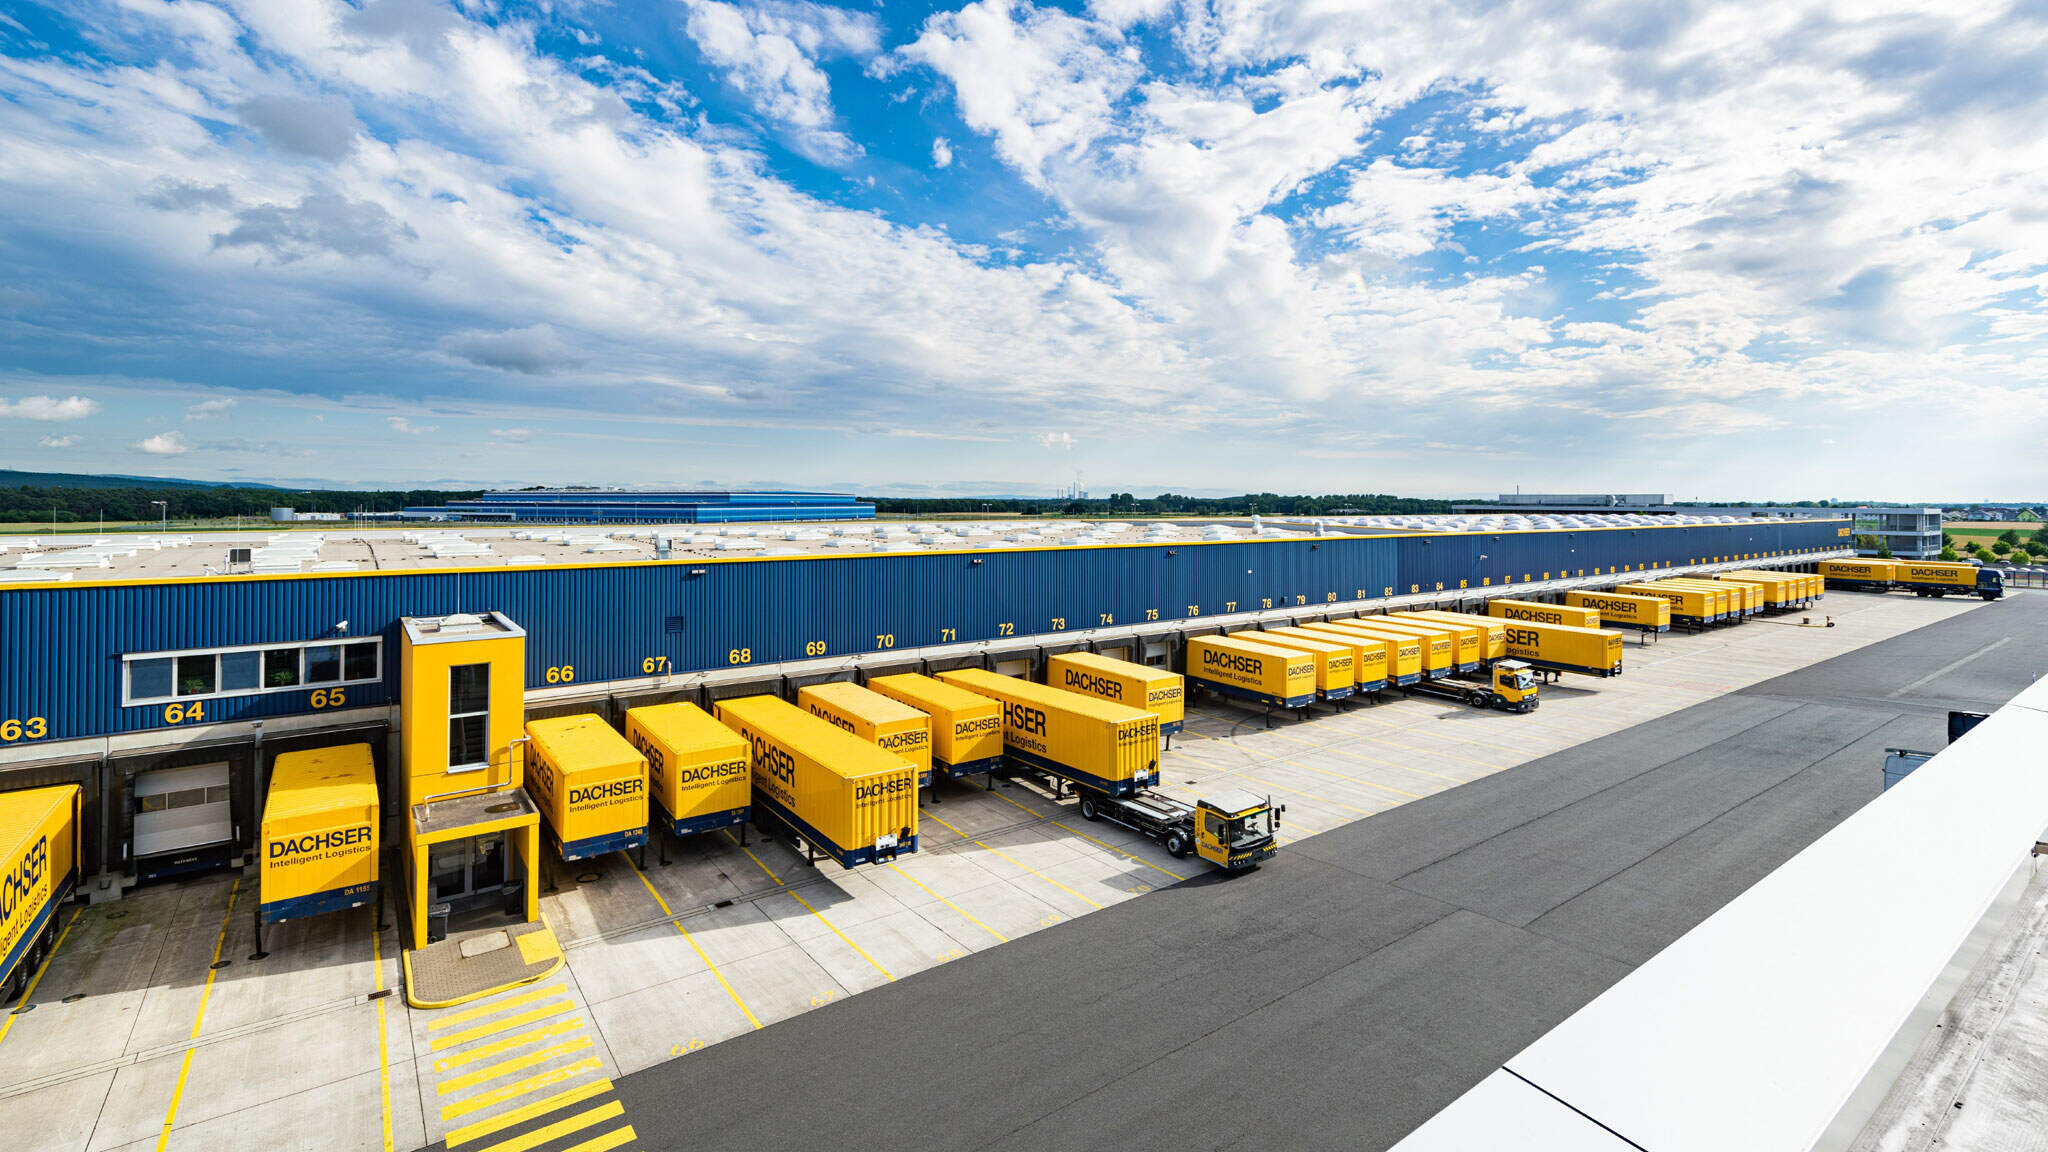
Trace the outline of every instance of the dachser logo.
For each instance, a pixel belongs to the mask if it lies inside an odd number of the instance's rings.
[[[1148,703],[1161,703],[1181,699],[1183,695],[1183,687],[1178,684],[1174,684],[1153,690],[1148,693]]]
[[[770,744],[760,736],[750,736],[753,769],[780,780],[787,785],[793,786],[796,773],[793,757],[788,751]]]
[[[718,764],[698,766],[681,770],[677,774],[679,783],[685,786],[723,782],[746,776],[749,769],[745,761],[732,761]]]
[[[1505,629],[1505,642],[1510,646],[1532,647],[1538,645],[1540,640],[1540,633],[1533,629],[1529,629],[1509,627]]]
[[[275,860],[288,856],[303,855],[368,844],[371,839],[371,826],[364,825],[355,827],[330,830],[310,835],[273,840],[268,843],[268,859]]]
[[[1038,709],[1019,704],[1007,702],[1003,705],[1005,728],[1018,730],[1023,733],[1043,735],[1046,731],[1047,719],[1046,713]]]
[[[884,735],[877,740],[878,746],[886,750],[908,749],[922,747],[929,743],[929,735],[927,731],[917,730]]]
[[[1064,671],[1065,684],[1067,688],[1113,700],[1121,700],[1123,696],[1123,685],[1119,682],[1096,675],[1069,668]]]
[[[905,776],[875,783],[858,785],[855,792],[856,802],[894,795],[917,786],[915,776]]]
[[[0,924],[12,920],[23,901],[29,898],[44,881],[48,865],[48,840],[45,836],[37,839],[0,880]]]
[[[1547,610],[1512,606],[1504,609],[1508,618],[1560,624],[1566,623],[1563,613]]]
[[[1203,651],[1203,664],[1207,666],[1252,675],[1258,675],[1262,668],[1262,662],[1258,657],[1210,648]]]
[[[569,803],[571,807],[631,797],[641,794],[644,789],[644,781],[637,777],[633,777],[601,782],[570,789],[569,794]]]
[[[1610,611],[1624,615],[1632,615],[1637,606],[1627,601],[1617,600],[1586,595],[1581,597],[1581,605],[1601,611]]]
[[[999,731],[1002,723],[1001,718],[996,716],[985,716],[958,722],[955,726],[956,737],[965,737],[978,735],[993,731]]]
[[[555,769],[546,759],[536,756],[533,761],[535,778],[540,790],[551,795],[556,790],[557,776]]]
[[[854,726],[852,722],[825,710],[814,704],[809,707],[813,714],[849,732],[854,731]]]

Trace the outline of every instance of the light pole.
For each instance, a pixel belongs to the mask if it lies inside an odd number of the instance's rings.
[[[149,502],[159,508],[160,512],[160,537],[167,534],[167,501],[157,500]]]

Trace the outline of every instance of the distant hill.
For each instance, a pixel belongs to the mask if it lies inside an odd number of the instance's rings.
[[[0,469],[0,487],[79,488],[233,488],[286,490],[274,485],[245,482],[211,482],[171,478],[139,476],[26,472]]]

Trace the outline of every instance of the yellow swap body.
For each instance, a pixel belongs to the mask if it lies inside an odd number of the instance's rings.
[[[81,790],[76,784],[0,793],[0,880],[0,988],[15,978],[37,941],[48,930],[58,907],[76,888],[81,829]]]
[[[1266,629],[1268,635],[1276,637],[1291,637],[1339,644],[1349,649],[1352,655],[1352,669],[1358,694],[1376,692],[1386,687],[1388,680],[1387,662],[1390,648],[1395,642],[1381,638],[1333,630],[1319,630],[1304,626]]]
[[[377,899],[379,847],[378,790],[373,751],[366,743],[284,753],[275,759],[261,821],[262,851],[259,870],[259,917],[265,924],[363,906]]]
[[[1897,561],[1893,580],[1899,588],[1925,594],[1940,594],[1951,593],[1974,594],[1977,590],[1978,567],[1968,564],[1942,562]]]
[[[1305,708],[1316,700],[1315,664],[1306,654],[1260,644],[1242,634],[1235,636],[1206,636],[1189,639],[1186,654],[1186,677],[1217,694],[1272,708]]]
[[[1799,597],[1789,581],[1772,580],[1759,576],[1745,576],[1733,573],[1724,573],[1716,576],[1716,582],[1740,585],[1754,588],[1761,594],[1762,606],[1766,609],[1788,610],[1799,602]]]
[[[1357,687],[1354,656],[1350,646],[1334,641],[1311,637],[1303,638],[1270,630],[1246,634],[1256,638],[1256,642],[1283,649],[1303,652],[1314,661],[1318,696],[1327,701],[1345,699],[1355,694]]]
[[[1423,642],[1423,678],[1427,680],[1451,676],[1457,669],[1457,649],[1459,638],[1456,631],[1444,626],[1430,626],[1417,621],[1387,616],[1371,617],[1371,627],[1389,634],[1413,636]]]
[[[1497,628],[1484,617],[1450,612],[1429,610],[1425,611],[1404,611],[1391,614],[1390,619],[1408,624],[1450,629],[1456,638],[1455,667],[1458,672],[1473,671],[1495,656],[1488,655]],[[1504,637],[1499,643],[1504,650]]]
[[[918,850],[918,770],[910,762],[775,696],[752,696],[717,702],[716,717],[749,744],[756,823],[765,828],[775,825],[845,867],[884,862]]]
[[[1603,627],[1629,628],[1645,632],[1668,632],[1671,625],[1671,602],[1655,596],[1603,593],[1567,592],[1565,598],[1571,605],[1589,608],[1599,612]]]
[[[1419,682],[1423,676],[1424,641],[1420,637],[1375,631],[1355,619],[1341,619],[1303,625],[1303,629],[1319,632],[1330,632],[1376,640],[1385,646],[1388,680],[1395,685],[1406,685]]]
[[[595,714],[529,720],[526,783],[544,822],[554,834],[563,860],[586,859],[645,844],[648,821],[647,760],[625,738]]]
[[[1674,586],[1694,588],[1715,599],[1717,609],[1728,621],[1741,622],[1751,615],[1750,602],[1752,590],[1746,586],[1727,584],[1705,578],[1673,577],[1660,582]]]
[[[1005,754],[1015,762],[1114,797],[1128,796],[1158,783],[1161,740],[1157,716],[1148,711],[980,669],[938,672],[940,681],[997,701],[1002,707]]]
[[[1456,613],[1444,610],[1417,610],[1398,613],[1397,616],[1451,624],[1462,627],[1475,629],[1480,634],[1481,656],[1484,661],[1489,662],[1505,658],[1505,629],[1502,621],[1492,618]]]
[[[1826,587],[1857,591],[1887,591],[1897,582],[1900,563],[1892,560],[1871,559],[1867,560],[1831,560],[1818,562],[1818,573],[1824,580]]]
[[[915,672],[870,678],[867,688],[926,713],[931,719],[932,771],[936,777],[956,778],[993,771],[1001,766],[1004,752],[1001,707],[996,701]]]
[[[1046,681],[1050,686],[1080,692],[1148,711],[1159,717],[1162,737],[1180,732],[1184,724],[1185,683],[1181,674],[1093,653],[1076,652],[1057,655],[1048,659]]]
[[[848,682],[832,682],[800,688],[797,699],[797,706],[848,731],[909,762],[918,769],[920,787],[929,787],[932,768],[931,717],[925,712],[880,693]]]
[[[1671,617],[1674,623],[1693,628],[1719,622],[1719,603],[1713,596],[1699,590],[1667,585],[1660,582],[1621,584],[1614,590],[1620,594],[1649,596],[1664,600],[1670,605]]]
[[[1810,574],[1759,570],[1738,570],[1721,575],[1722,579],[1763,583],[1768,587],[1775,587],[1781,595],[1781,601],[1773,601],[1787,607],[1801,606],[1813,598],[1813,579]]]
[[[1595,628],[1601,626],[1602,618],[1597,610],[1581,606],[1549,604],[1508,599],[1501,599],[1488,602],[1488,615],[1496,618]]]
[[[743,825],[749,817],[751,786],[747,745],[738,735],[692,703],[669,703],[632,708],[626,712],[626,740],[646,758],[651,799],[675,836],[688,836]]]
[[[1590,629],[1513,620],[1506,625],[1509,656],[1538,667],[1598,677],[1618,676],[1622,673],[1623,638],[1621,633],[1605,629]]]

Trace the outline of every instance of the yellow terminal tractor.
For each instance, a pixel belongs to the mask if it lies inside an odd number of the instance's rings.
[[[259,865],[259,896],[253,911],[257,956],[264,955],[264,928],[268,924],[365,906],[379,899],[379,802],[374,755],[366,743],[280,754],[273,765],[261,821],[261,857]]]
[[[1127,798],[1112,798],[1083,788],[1079,794],[1079,811],[1085,820],[1107,819],[1159,840],[1169,855],[1180,859],[1192,854],[1228,872],[1252,868],[1276,854],[1278,821],[1286,806],[1241,789],[1228,789],[1199,799],[1192,805],[1173,797],[1149,790]]]

